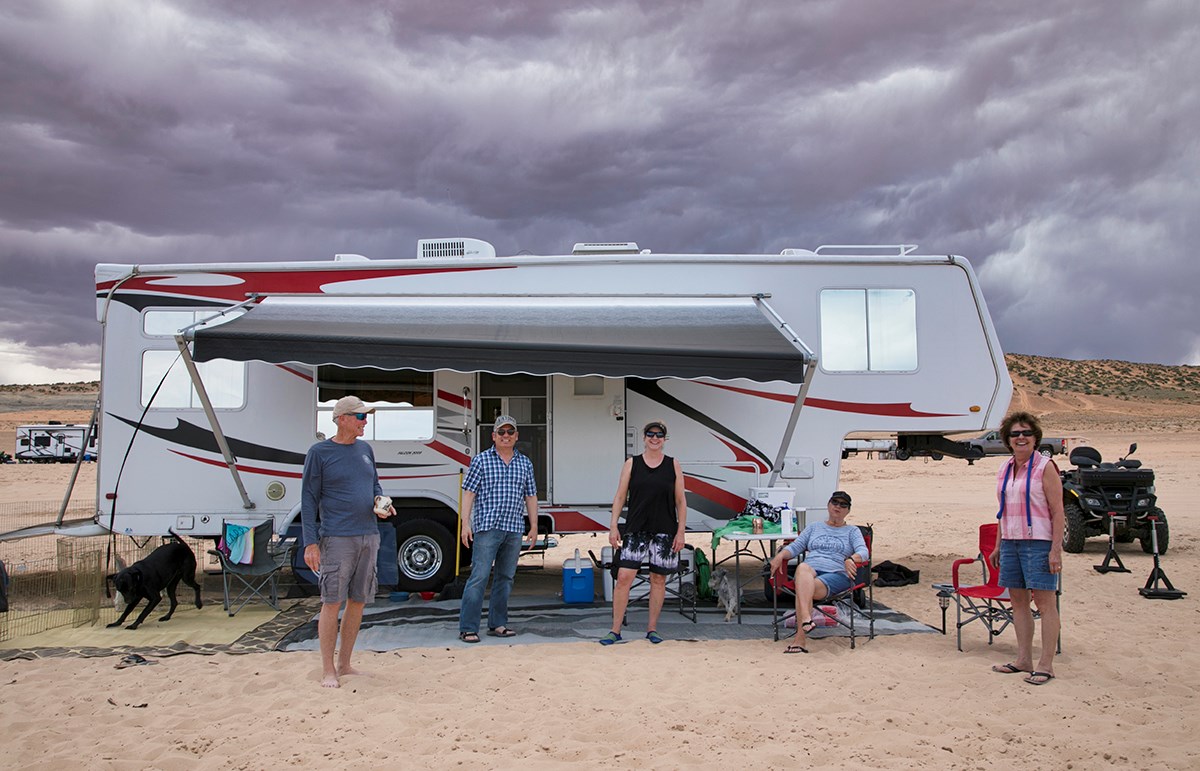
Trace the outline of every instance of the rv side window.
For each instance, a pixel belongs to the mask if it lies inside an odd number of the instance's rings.
[[[51,436],[44,434],[42,435],[34,436],[34,447],[49,447],[51,443]]]
[[[202,404],[178,352],[174,350],[153,350],[142,353],[141,404],[156,409],[201,409]],[[216,360],[207,362],[197,362],[198,371],[214,409],[237,409],[243,407],[245,402],[245,363],[225,360]]]
[[[828,371],[854,371],[897,372],[914,371],[917,367],[915,292],[909,289],[837,289],[822,291],[820,300],[821,342],[821,367]]]
[[[343,396],[353,394],[377,410],[367,422],[364,439],[375,441],[429,441],[435,435],[434,378],[432,373],[381,370],[370,368],[349,369],[333,366],[320,366],[317,373],[318,430],[325,431],[332,426],[331,414],[334,403]]]

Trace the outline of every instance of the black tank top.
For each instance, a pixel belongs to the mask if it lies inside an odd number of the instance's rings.
[[[673,534],[677,532],[678,522],[674,499],[676,477],[673,459],[666,455],[656,468],[649,468],[640,454],[633,457],[629,486],[628,510],[626,521],[626,532],[644,532],[658,534]]]

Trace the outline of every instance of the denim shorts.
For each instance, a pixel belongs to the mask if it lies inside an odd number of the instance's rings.
[[[1051,540],[1018,540],[1002,539],[1000,551],[1000,565],[999,586],[1011,589],[1025,589],[1054,591],[1058,589],[1058,577],[1049,570],[1048,558],[1051,547]]]
[[[844,571],[819,573],[815,577],[824,584],[828,592],[827,597],[830,597],[846,591],[852,586],[851,580]]]

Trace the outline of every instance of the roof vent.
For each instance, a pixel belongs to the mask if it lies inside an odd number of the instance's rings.
[[[418,239],[418,258],[442,259],[453,258],[493,258],[497,255],[492,244],[478,239],[468,238],[444,238],[440,239]]]
[[[605,254],[639,254],[639,249],[636,242],[608,242],[606,243],[575,243],[572,253],[574,255]]]

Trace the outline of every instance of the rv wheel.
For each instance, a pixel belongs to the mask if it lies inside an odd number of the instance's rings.
[[[448,529],[439,523],[429,519],[419,518],[397,523],[397,553],[399,573],[399,583],[397,588],[403,591],[438,591],[451,579],[454,568],[455,541]]]
[[[895,457],[897,460],[904,461],[908,460],[911,456],[909,450],[902,448],[898,448],[895,452]]]

